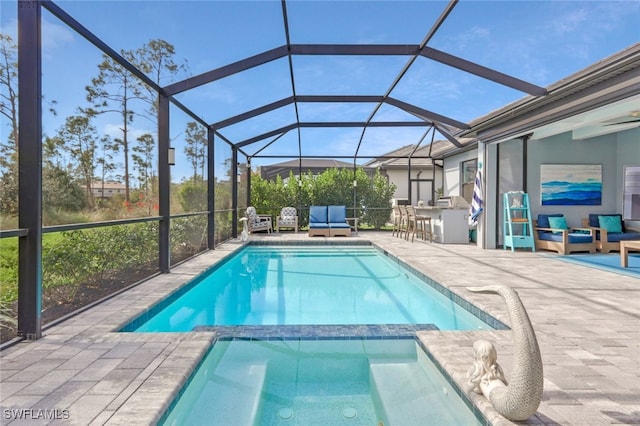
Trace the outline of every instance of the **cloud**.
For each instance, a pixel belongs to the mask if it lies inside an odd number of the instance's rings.
[[[553,19],[549,20],[549,29],[554,36],[563,36],[567,34],[583,28],[583,23],[588,20],[588,12],[583,8],[577,10],[573,10],[568,13],[557,16]]]
[[[477,26],[473,26],[467,30],[462,32],[458,35],[454,37],[450,40],[452,44],[456,46],[456,50],[463,51],[467,49],[469,45],[476,45],[480,42],[484,42],[491,39],[491,33],[490,29],[482,27]]]
[[[122,124],[107,123],[103,125],[102,129],[102,133],[111,137],[112,139],[117,138],[122,139],[123,135],[121,128],[122,128]],[[152,130],[145,129],[139,128],[135,128],[129,125],[128,132],[128,139],[130,143],[136,141],[138,137],[142,136],[144,134],[150,134],[154,135],[156,133]]]
[[[66,47],[74,42],[74,32],[65,26],[42,19],[42,39],[43,55],[53,55],[55,50],[58,50]]]

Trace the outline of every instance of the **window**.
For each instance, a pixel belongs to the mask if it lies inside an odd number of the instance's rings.
[[[623,219],[636,220],[640,220],[640,166],[624,166],[623,189]]]
[[[472,202],[473,193],[475,180],[475,176],[477,171],[477,159],[472,159],[461,163],[461,194],[468,203]]]

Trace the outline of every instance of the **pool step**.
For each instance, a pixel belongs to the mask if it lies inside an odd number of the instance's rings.
[[[199,396],[199,400],[193,405],[199,409],[190,412],[189,424],[252,425],[259,408],[260,398],[266,375],[267,368],[265,364],[246,365],[223,359],[224,366],[218,365],[214,374],[210,374],[206,383]]]
[[[419,425],[428,424],[424,421],[430,417],[425,412],[442,405],[443,390],[435,388],[420,365],[416,362],[410,363],[392,363],[370,364],[370,371],[372,391],[380,404],[383,412],[384,424]]]

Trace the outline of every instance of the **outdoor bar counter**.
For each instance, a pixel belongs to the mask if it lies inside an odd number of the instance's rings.
[[[469,241],[469,226],[468,221],[469,213],[468,209],[452,207],[430,206],[420,206],[415,207],[417,215],[422,215],[431,217],[433,240],[445,244],[467,244]]]

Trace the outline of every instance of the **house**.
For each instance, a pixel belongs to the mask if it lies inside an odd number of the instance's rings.
[[[421,201],[426,205],[432,205],[443,193],[443,174],[444,176],[442,154],[454,148],[453,144],[446,140],[438,140],[429,145],[419,146],[414,144],[405,146],[377,157],[364,165],[366,167],[379,169],[382,174],[388,177],[389,181],[396,185],[395,199],[408,199],[411,205],[416,205]],[[475,161],[469,161],[460,166],[460,179],[463,183],[462,189],[458,195],[462,195],[470,203],[473,191],[473,184],[477,166]]]
[[[548,95],[543,97],[528,96],[469,123],[470,129],[457,132],[455,138],[476,138],[472,144],[450,145],[450,149],[442,153],[443,187],[445,195],[461,195],[465,190],[462,168],[465,164],[482,163],[484,186],[484,212],[478,225],[478,246],[485,248],[496,248],[503,244],[503,217],[502,194],[509,191],[526,191],[529,195],[532,218],[541,213],[563,213],[571,226],[578,226],[589,213],[622,213],[625,219],[635,220],[634,226],[640,225],[640,187],[635,182],[640,181],[640,42],[605,59],[548,87]],[[601,170],[601,200],[599,205],[543,205],[541,195],[542,170],[544,165],[599,165]]]
[[[289,161],[259,167],[259,173],[262,178],[268,180],[275,179],[276,176],[280,176],[285,182],[289,177],[291,171],[295,177],[300,176],[300,172],[305,173],[309,172],[315,175],[319,174],[330,168],[342,168],[353,169],[354,164],[333,159],[303,159],[300,161],[297,159]]]
[[[125,195],[125,185],[122,183],[114,181],[110,181],[94,180],[91,185],[91,190],[93,195],[95,199],[106,198],[110,198],[118,194]]]

